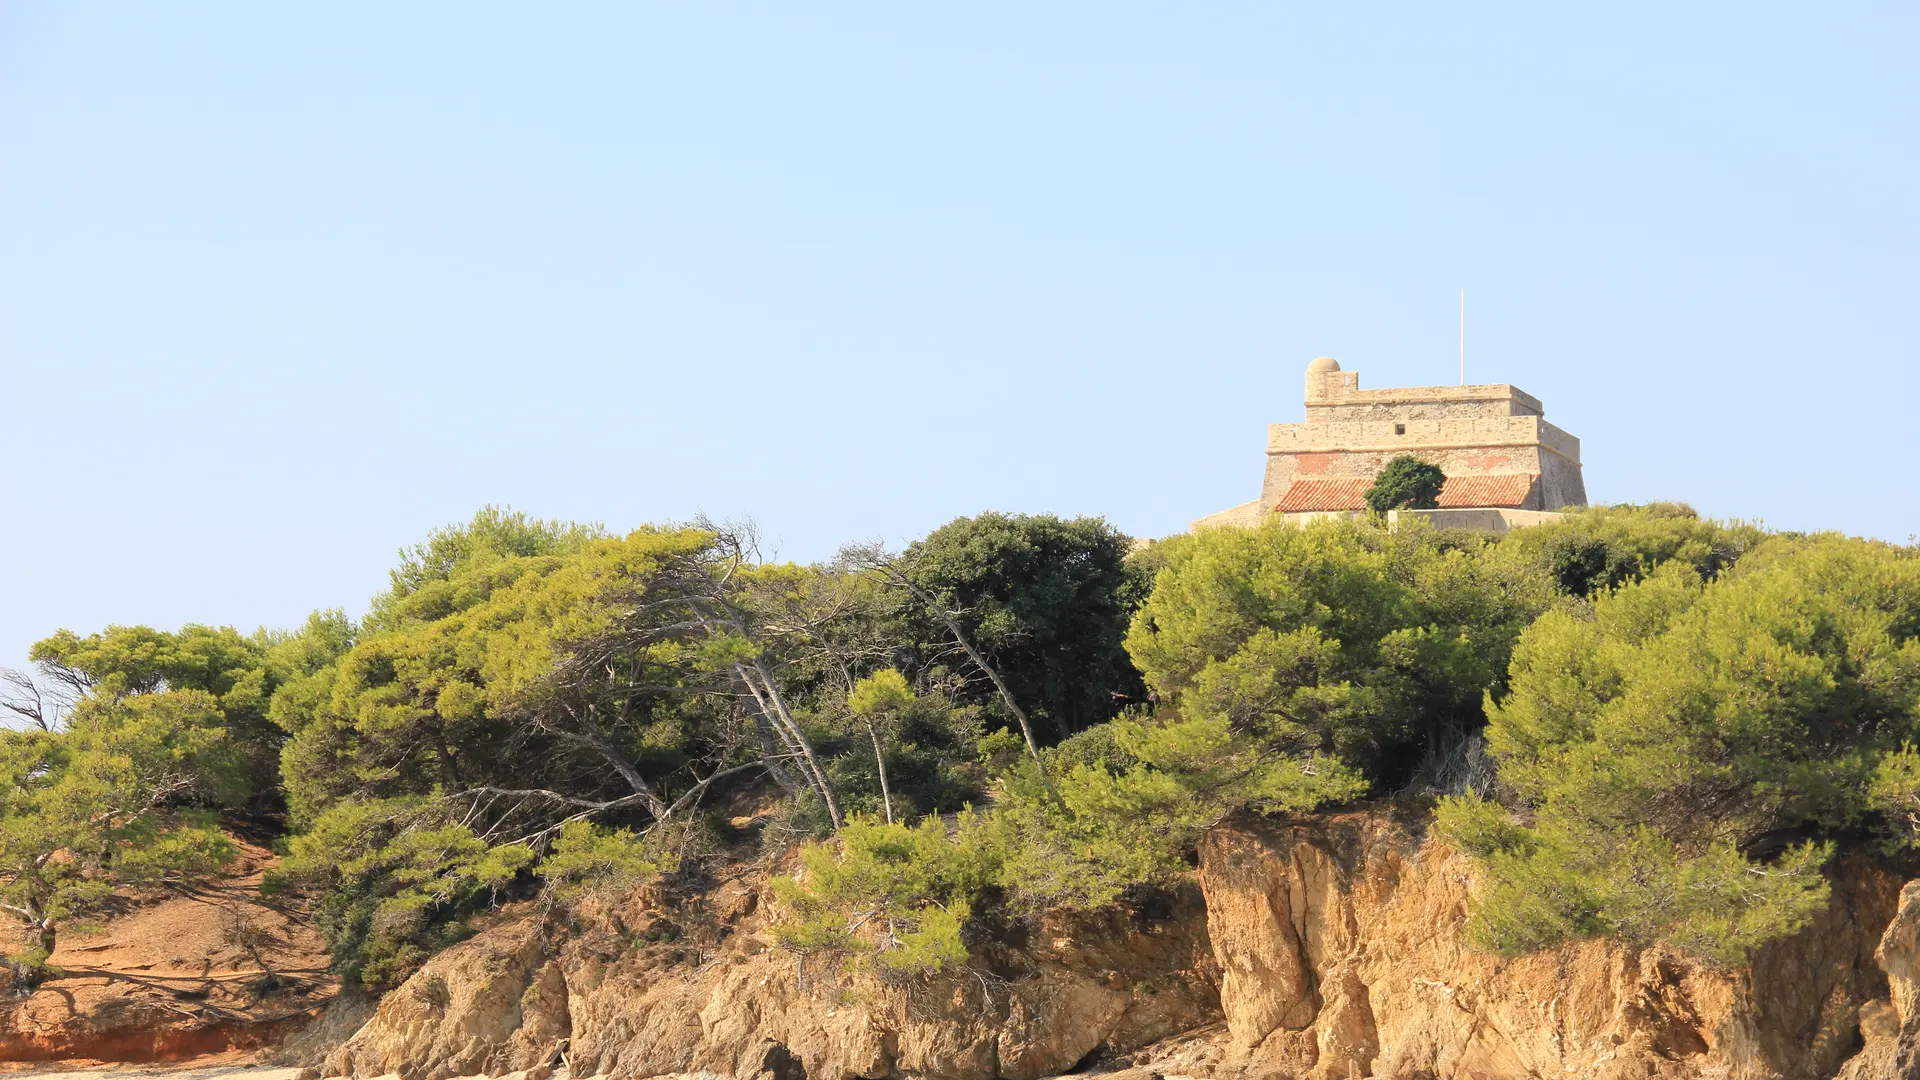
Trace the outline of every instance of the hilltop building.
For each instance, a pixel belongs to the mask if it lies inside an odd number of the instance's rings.
[[[1500,530],[1547,519],[1553,510],[1587,505],[1577,439],[1546,421],[1541,401],[1508,384],[1361,389],[1357,371],[1344,371],[1333,357],[1320,357],[1306,367],[1305,423],[1270,425],[1261,498],[1193,522],[1194,527],[1259,524],[1275,513],[1292,520],[1366,510],[1364,496],[1384,464],[1405,453],[1439,466],[1447,478],[1436,511],[1421,511],[1442,525]]]

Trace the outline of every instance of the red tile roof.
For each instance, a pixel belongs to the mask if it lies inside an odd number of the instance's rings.
[[[1501,474],[1486,476],[1448,477],[1437,500],[1442,509],[1495,507],[1516,508],[1524,504],[1537,478],[1531,474]],[[1374,480],[1362,477],[1295,479],[1272,510],[1279,513],[1334,511],[1354,511],[1366,509],[1365,495]]]
[[[1374,481],[1370,478],[1352,477],[1348,478],[1295,479],[1274,508],[1275,512],[1286,513],[1322,511],[1342,511],[1366,509],[1365,494]]]
[[[1441,509],[1497,507],[1516,508],[1523,506],[1537,478],[1531,474],[1501,474],[1495,475],[1448,477],[1436,502]]]

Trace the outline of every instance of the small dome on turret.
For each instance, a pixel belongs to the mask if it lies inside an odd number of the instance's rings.
[[[1307,371],[1308,375],[1314,375],[1340,371],[1340,366],[1337,360],[1331,357],[1322,356],[1312,360],[1308,366]]]

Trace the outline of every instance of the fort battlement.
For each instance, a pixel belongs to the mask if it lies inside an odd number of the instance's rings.
[[[1305,383],[1305,422],[1269,426],[1265,475],[1259,500],[1197,521],[1195,525],[1256,523],[1273,514],[1296,515],[1362,511],[1366,488],[1389,460],[1406,453],[1440,467],[1448,478],[1439,503],[1446,510],[1552,511],[1586,504],[1578,439],[1545,420],[1542,402],[1509,384],[1361,389],[1358,372],[1342,370],[1336,360],[1321,356],[1308,365]]]

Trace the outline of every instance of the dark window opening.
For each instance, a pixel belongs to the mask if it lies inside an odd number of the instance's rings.
[[[1394,426],[1394,435],[1404,435],[1406,431],[1404,424],[1396,423]]]

